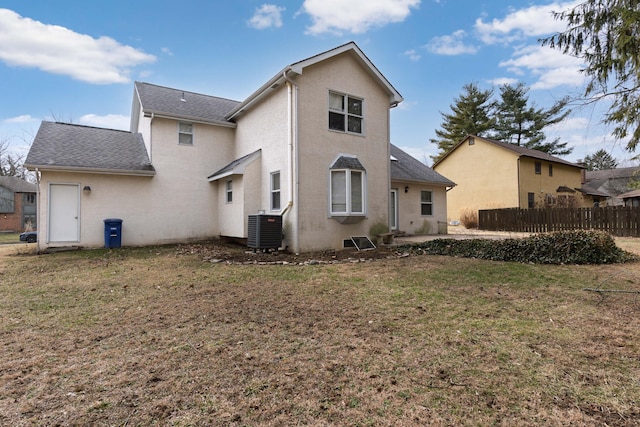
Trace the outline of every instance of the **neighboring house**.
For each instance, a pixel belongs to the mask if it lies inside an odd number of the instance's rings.
[[[0,176],[0,231],[7,231],[14,232],[23,231],[27,228],[36,229],[36,196],[37,186],[20,178],[11,176]]]
[[[27,168],[39,171],[41,200],[39,242],[46,246],[103,246],[103,218],[122,218],[122,245],[140,245],[177,242],[222,236],[241,240],[248,237],[248,216],[260,213],[283,216],[284,247],[296,252],[349,246],[351,236],[369,236],[372,230],[397,226],[413,233],[417,229],[438,232],[437,221],[446,221],[446,187],[452,184],[390,144],[390,112],[403,98],[354,43],[350,43],[287,66],[242,102],[139,82],[135,82],[130,132],[43,121],[25,162]],[[393,178],[392,152],[411,174]],[[390,209],[390,198],[393,193],[396,211]]]
[[[585,171],[585,185],[606,194],[607,196],[606,204],[613,206],[624,204],[623,198],[619,196],[633,189],[630,184],[634,182],[640,182],[640,167],[629,167],[623,168],[607,169],[595,171]]]
[[[632,190],[632,191],[619,195],[618,197],[623,200],[623,202],[624,206],[629,207],[640,207],[640,190]]]
[[[468,136],[456,145],[433,165],[434,170],[454,181],[456,185],[447,195],[448,219],[452,221],[459,220],[462,211],[468,209],[474,211],[481,209],[591,206],[601,198],[607,197],[604,193],[583,186],[583,167],[539,151],[476,136]]]

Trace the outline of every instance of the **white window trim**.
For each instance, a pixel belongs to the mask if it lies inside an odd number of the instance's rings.
[[[227,180],[225,183],[225,200],[226,204],[232,204],[233,202],[233,180]]]
[[[281,194],[282,184],[280,171],[275,171],[270,174],[270,207],[271,211],[280,211],[282,205]],[[273,204],[273,198],[275,193],[278,193],[279,206],[274,208]],[[274,178],[275,174],[279,176],[279,189],[274,189]]]
[[[329,90],[327,98],[327,127],[329,131],[359,136],[365,136],[365,99],[361,97],[352,95],[337,91]],[[328,119],[330,111],[344,116],[344,130],[332,129],[329,126],[329,121]],[[362,102],[362,115],[352,114],[348,112],[348,98],[356,99]],[[358,117],[361,121],[361,132],[352,132],[348,130],[348,116]],[[331,94],[339,95],[343,97],[344,110],[331,109]]]
[[[366,216],[367,206],[367,178],[366,171],[357,169],[330,169],[329,174],[329,214],[333,217],[356,216]],[[333,194],[332,175],[335,172],[345,172],[345,182],[346,204],[346,211],[333,211],[333,202],[332,198]],[[353,212],[352,209],[351,176],[353,172],[362,174],[361,186],[362,198],[362,211]]]
[[[433,190],[421,190],[420,195],[420,215],[423,217],[433,217],[434,215],[434,199],[433,201],[434,194]],[[432,200],[429,202],[423,202],[422,199],[422,193],[424,192],[429,192],[431,195],[430,199]],[[431,207],[431,214],[422,214],[422,209],[423,205],[430,205]]]
[[[184,146],[193,146],[194,144],[194,128],[193,123],[185,122],[178,122],[178,144]],[[191,139],[191,143],[184,143],[180,142],[180,135],[190,135]],[[191,128],[191,132],[186,132],[181,129],[181,125],[189,125]]]

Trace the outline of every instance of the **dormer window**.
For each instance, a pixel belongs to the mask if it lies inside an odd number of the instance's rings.
[[[328,121],[329,129],[336,131],[359,134],[363,134],[363,100],[352,96],[330,91],[329,94],[329,115]]]

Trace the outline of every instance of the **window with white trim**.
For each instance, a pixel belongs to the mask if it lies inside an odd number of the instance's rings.
[[[364,215],[365,211],[366,189],[366,177],[365,172],[361,170],[345,169],[335,169],[331,171],[330,186],[331,214],[339,216],[358,215]]]
[[[271,211],[279,211],[281,208],[281,191],[280,176],[280,172],[271,172]]]
[[[226,195],[226,203],[232,203],[233,199],[233,189],[232,180],[228,180],[227,182],[226,180],[226,189],[225,187]]]
[[[363,99],[358,98],[348,95],[330,91],[329,94],[329,104],[328,125],[330,130],[359,134],[363,134],[363,123],[364,119],[363,114]]]
[[[180,122],[178,132],[178,141],[180,145],[193,145],[193,124],[189,123]]]
[[[426,190],[421,190],[421,216],[433,216],[433,206],[432,191]]]

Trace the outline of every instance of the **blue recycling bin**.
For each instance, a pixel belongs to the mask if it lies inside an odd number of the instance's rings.
[[[104,239],[106,248],[121,248],[122,230],[122,219],[111,218],[109,219],[104,219]]]

